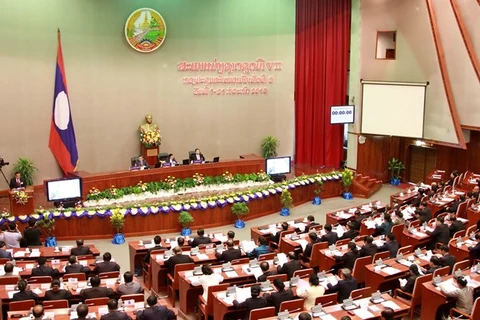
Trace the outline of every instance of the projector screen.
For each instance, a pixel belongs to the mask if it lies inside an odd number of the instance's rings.
[[[71,199],[81,198],[82,196],[81,179],[77,178],[72,179],[67,179],[47,181],[46,183],[47,191],[47,201],[65,201]]]
[[[362,81],[363,86],[362,103],[362,133],[367,134],[372,134],[419,138],[423,138],[424,116],[426,89],[426,83],[411,83],[391,82],[369,81]]]
[[[290,173],[291,169],[291,157],[287,156],[289,157],[268,158],[266,160],[266,173],[270,175],[285,174]]]

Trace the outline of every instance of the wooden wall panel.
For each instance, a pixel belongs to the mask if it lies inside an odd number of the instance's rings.
[[[366,143],[358,145],[357,158],[357,172],[366,175],[388,182],[389,178],[388,165],[388,161],[393,157],[399,158],[407,167],[402,178],[405,182],[410,175],[409,165],[411,154],[411,145],[415,145],[415,140],[409,138],[405,138],[381,136],[374,136],[366,135]],[[480,132],[476,131],[471,131],[470,139],[466,150],[440,145],[434,145],[430,148],[436,149],[436,168],[447,171],[448,174],[454,170],[462,172],[467,170],[480,173]],[[427,167],[430,168],[432,159],[430,159]]]

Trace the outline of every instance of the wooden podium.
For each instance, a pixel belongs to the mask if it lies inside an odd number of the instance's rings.
[[[154,167],[155,165],[158,161],[158,157],[160,150],[160,146],[146,147],[142,144],[141,147],[141,153],[143,157],[151,167]]]
[[[14,195],[15,191],[11,190],[9,191],[10,207],[11,212],[13,216],[25,215],[29,215],[34,213],[35,208],[34,201],[34,191],[32,186],[28,186],[25,190],[28,196],[28,200],[26,204],[25,205],[19,204],[15,201]]]

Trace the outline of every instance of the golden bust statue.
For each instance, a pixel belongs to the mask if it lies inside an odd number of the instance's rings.
[[[144,134],[149,131],[159,131],[159,129],[158,125],[157,125],[152,122],[153,118],[152,116],[148,114],[148,115],[145,116],[145,123],[141,125],[140,124],[139,131],[143,134]]]

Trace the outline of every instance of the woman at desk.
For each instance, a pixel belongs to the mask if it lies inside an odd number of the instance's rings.
[[[200,149],[196,148],[195,151],[195,153],[190,156],[190,163],[193,164],[201,163],[205,163],[205,158],[201,152]]]
[[[168,157],[165,163],[170,164],[170,166],[173,166],[177,165],[177,162],[172,153],[171,152],[168,156]]]

